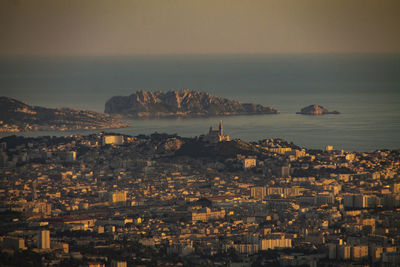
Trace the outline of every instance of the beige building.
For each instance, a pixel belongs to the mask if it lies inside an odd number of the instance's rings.
[[[333,146],[331,145],[327,145],[325,148],[326,151],[332,151],[333,150]]]
[[[281,195],[286,198],[287,197],[291,197],[298,196],[302,194],[303,188],[302,188],[294,186],[292,187],[268,187],[267,190],[267,195]]]
[[[102,144],[105,145],[122,145],[124,143],[124,139],[123,136],[117,135],[106,135],[102,137]]]
[[[292,246],[292,240],[288,238],[286,238],[284,234],[272,234],[270,235],[269,235],[265,238],[260,240],[260,250],[265,250],[279,248],[291,248]]]
[[[225,217],[225,211],[224,209],[216,210],[212,210],[208,207],[198,212],[192,212],[192,222],[200,221],[207,222],[208,220],[215,219],[219,219]]]
[[[368,257],[368,246],[363,246],[359,245],[361,246],[356,246],[352,247],[352,258],[355,259],[359,259]]]
[[[254,158],[246,158],[242,160],[242,164],[244,170],[245,169],[256,167],[257,160]]]
[[[123,192],[116,192],[110,193],[110,202],[115,203],[119,203],[126,202],[127,197],[125,196],[127,196],[127,192],[125,191],[121,191]]]
[[[269,150],[270,152],[284,155],[285,154],[292,151],[292,148],[288,147],[276,147],[272,148],[268,148],[268,152]]]

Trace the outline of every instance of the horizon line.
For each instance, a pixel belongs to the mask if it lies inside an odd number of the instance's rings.
[[[181,56],[286,56],[321,55],[400,55],[400,51],[368,51],[346,52],[341,52],[335,51],[333,52],[291,52],[283,53],[285,52],[267,53],[262,52],[260,53],[256,52],[252,53],[153,53],[149,54],[141,53],[134,53],[130,54],[120,53],[111,54],[113,53],[105,54],[0,54],[0,58],[78,58],[91,57],[95,58],[106,57],[165,57],[172,56],[176,57]]]

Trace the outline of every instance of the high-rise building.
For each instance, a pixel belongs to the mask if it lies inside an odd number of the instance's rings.
[[[66,152],[65,158],[67,159],[64,159],[68,162],[72,162],[76,160],[77,154],[77,152],[75,151],[68,151],[70,152]]]
[[[292,246],[292,241],[290,238],[286,238],[283,234],[270,234],[272,235],[267,235],[266,238],[260,240],[260,250],[265,250],[279,248],[291,248]]]
[[[6,237],[3,239],[2,246],[4,248],[10,248],[16,250],[22,249],[26,249],[25,244],[25,240],[21,238],[17,237]]]
[[[329,259],[336,259],[337,257],[337,244],[331,243],[332,244],[328,244],[328,249],[329,253],[328,255]]]
[[[39,233],[38,244],[38,248],[43,249],[50,249],[50,231],[48,230],[41,230]]]
[[[63,152],[58,152],[57,154],[59,158],[63,161],[68,162],[72,162],[76,161],[77,156],[77,152],[75,151],[61,151]]]
[[[251,190],[251,197],[255,198],[253,199],[263,200],[266,195],[266,187],[263,187],[260,186],[256,187],[252,187]]]
[[[379,201],[375,195],[354,194],[347,194],[343,196],[343,204],[345,208],[361,209],[366,208],[375,208]]]
[[[342,259],[340,260],[345,260],[350,259],[351,255],[351,247],[347,245],[341,245],[337,247],[337,258]]]
[[[109,266],[114,267],[127,267],[127,262],[125,261],[117,261],[113,260],[112,262],[111,260],[111,265]]]
[[[347,194],[343,196],[343,204],[345,208],[353,208],[354,204],[353,195],[351,194]]]

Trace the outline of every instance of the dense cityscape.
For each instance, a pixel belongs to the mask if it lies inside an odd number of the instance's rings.
[[[199,267],[203,266],[246,267],[385,267],[400,266],[400,0],[353,0],[349,1],[297,0],[173,0],[91,0],[0,0],[0,267]]]
[[[400,266],[400,205],[399,150],[379,150],[371,152],[349,152],[336,149],[328,144],[324,150],[306,149],[281,139],[267,139],[256,142],[244,142],[224,134],[221,121],[219,127],[193,139],[175,135],[155,133],[150,135],[131,136],[109,133],[55,137],[46,136],[34,138],[11,136],[0,139],[0,216],[1,266],[260,266]]]

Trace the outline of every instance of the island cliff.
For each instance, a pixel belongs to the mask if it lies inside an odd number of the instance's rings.
[[[69,108],[58,108],[54,109],[36,106],[31,106],[20,101],[6,97],[0,97],[0,132],[40,131],[41,130],[59,130],[63,131],[74,130],[89,130],[126,127],[130,125],[123,122],[112,118],[109,114],[100,113],[92,111],[81,110]]]
[[[302,108],[301,111],[296,113],[296,114],[311,115],[317,115],[334,114],[340,114],[340,112],[336,111],[330,111],[319,105],[316,104],[312,105]]]
[[[270,107],[266,107],[258,104],[242,103],[238,101],[212,96],[209,93],[189,90],[184,90],[164,92],[159,91],[155,92],[140,90],[129,96],[115,96],[108,100],[105,105],[105,113],[127,117],[139,118],[158,117],[187,117],[206,116],[229,115],[273,114],[278,114],[279,111]]]

